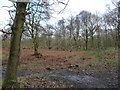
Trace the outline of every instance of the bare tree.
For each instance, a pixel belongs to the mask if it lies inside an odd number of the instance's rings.
[[[89,47],[93,49],[94,47],[94,35],[97,29],[97,25],[99,21],[99,17],[97,15],[93,14],[91,14],[90,17],[89,24],[88,25],[90,26],[88,26],[90,38],[91,38],[91,44],[90,42],[91,46],[90,44],[91,47]]]
[[[90,17],[91,13],[87,11],[81,11],[79,14],[79,15],[81,19],[82,27],[81,25],[82,29],[82,36],[86,37],[85,38],[84,41],[85,39],[85,50],[89,49],[88,48],[88,43],[89,31],[89,27],[88,29],[89,25]]]
[[[76,45],[77,50],[79,47],[81,47],[80,40],[80,28],[81,24],[80,23],[80,19],[78,15],[76,15],[75,20],[75,29],[76,33],[74,38]]]
[[[69,30],[69,38],[72,39],[72,37],[74,29],[74,17],[72,16],[71,16],[69,21],[68,19],[69,24],[65,27]]]
[[[22,3],[18,2],[16,2],[16,14],[14,20],[14,22],[11,28],[12,32],[11,40],[10,53],[8,61],[6,74],[5,77],[3,84],[3,89],[8,88],[13,88],[18,87],[17,78],[16,74],[19,60],[20,52],[20,45],[22,33],[24,29],[24,24],[26,13],[26,11],[27,3],[23,2]]]
[[[49,10],[48,9],[50,5],[49,4],[46,0],[46,2],[42,1],[38,1],[40,2],[36,2],[28,4],[28,8],[27,9],[28,13],[31,13],[27,15],[26,18],[26,22],[25,23],[26,29],[24,33],[26,36],[26,33],[28,33],[27,36],[31,37],[33,42],[34,54],[37,55],[38,53],[39,42],[38,37],[39,39],[40,32],[45,31],[43,27],[42,27],[40,22],[43,21],[47,20],[45,19],[50,19]]]
[[[117,27],[117,22],[118,24],[117,19],[117,10],[115,9],[111,10],[109,10],[109,12],[104,14],[103,19],[103,28],[104,28],[106,32],[105,31],[106,35],[106,45],[108,41],[107,38],[108,40],[108,34],[106,34],[110,32],[114,43],[113,43],[116,49],[117,47],[117,29],[116,31]],[[107,44],[106,48],[108,46]]]
[[[50,49],[52,48],[51,44],[52,40],[53,32],[52,30],[55,28],[51,25],[47,24],[45,30],[46,31],[42,34],[47,37],[45,38],[47,39],[46,42],[47,48]]]
[[[61,45],[61,49],[65,50],[66,42],[65,43],[66,36],[66,32],[65,19],[63,17],[62,19],[58,21],[58,25],[61,35],[61,43],[60,41]]]

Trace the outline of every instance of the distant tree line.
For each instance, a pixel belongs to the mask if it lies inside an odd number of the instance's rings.
[[[39,47],[44,48],[52,49],[69,50],[98,50],[102,49],[113,48],[117,49],[118,43],[119,42],[118,35],[118,9],[116,8],[112,10],[110,10],[103,15],[99,16],[98,14],[93,14],[88,11],[82,10],[78,15],[72,16],[68,18],[67,19],[63,18],[60,20],[54,25],[46,24],[46,26],[44,26],[38,25],[40,32],[37,33],[38,35],[37,43],[39,43]],[[27,38],[26,35],[25,38]],[[34,24],[35,26],[35,23]]]

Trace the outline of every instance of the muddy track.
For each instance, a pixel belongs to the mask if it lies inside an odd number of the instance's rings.
[[[17,76],[19,77],[32,76],[36,77],[34,76],[39,77],[37,76],[42,77],[46,77],[52,80],[53,82],[54,80],[59,81],[66,82],[66,81],[71,83],[75,86],[73,87],[88,88],[113,88],[117,87],[117,77],[115,81],[114,79],[113,82],[111,81],[110,86],[108,83],[110,83],[106,81],[108,81],[106,77],[103,76],[103,78],[99,77],[96,77],[92,75],[93,76],[89,75],[87,75],[80,73],[82,74],[78,74],[72,71],[73,72],[65,70],[64,71],[62,70],[56,71],[58,70],[52,70],[48,71],[50,70],[42,71],[28,71],[20,70],[17,72]],[[4,76],[6,70],[5,69],[4,67],[2,70],[2,75]],[[112,78],[115,76],[113,75],[114,76],[109,78],[110,77],[107,77],[111,80],[112,80]],[[99,76],[98,74],[97,76]]]
[[[87,88],[105,88],[108,86],[105,84],[106,83],[101,80],[97,78],[87,75],[76,75],[78,74],[71,72],[73,73],[69,72],[65,72],[64,71],[60,72],[57,72],[51,75],[49,75],[50,77],[63,80],[69,81],[75,84],[76,87]]]

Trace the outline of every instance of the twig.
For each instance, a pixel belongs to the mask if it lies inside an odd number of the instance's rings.
[[[8,34],[13,34],[11,32],[7,32],[2,29],[1,31],[0,29],[0,32]]]
[[[8,12],[11,19],[14,21],[14,20],[10,12],[12,11],[10,9]]]
[[[58,2],[64,4],[66,6],[57,14],[59,14],[64,11],[67,6],[69,2],[69,0],[68,0],[66,4],[63,2],[57,0]]]

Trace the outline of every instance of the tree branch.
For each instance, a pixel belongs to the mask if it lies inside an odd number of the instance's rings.
[[[69,2],[69,0],[68,0],[66,4],[63,2],[57,0],[58,2],[64,4],[66,6],[57,14],[59,14],[65,10]]]
[[[11,32],[7,32],[2,29],[1,31],[0,29],[0,32],[7,34],[13,34]]]

